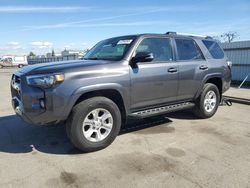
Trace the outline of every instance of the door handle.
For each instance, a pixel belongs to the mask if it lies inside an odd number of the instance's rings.
[[[208,68],[208,66],[204,65],[202,65],[198,68],[202,70],[207,70]]]
[[[177,72],[177,68],[172,67],[168,69],[168,72],[172,73]]]

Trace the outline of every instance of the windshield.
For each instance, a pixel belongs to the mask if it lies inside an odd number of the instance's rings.
[[[108,39],[100,42],[96,45],[85,55],[83,59],[94,60],[106,60],[117,61],[123,59],[123,58],[130,47],[135,38],[135,36],[128,36],[126,37],[120,37]]]

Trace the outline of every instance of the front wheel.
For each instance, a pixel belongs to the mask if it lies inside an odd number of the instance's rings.
[[[217,86],[211,83],[206,83],[203,88],[202,92],[199,97],[196,101],[196,105],[194,109],[194,113],[197,117],[202,118],[209,118],[213,116],[216,112],[218,108],[220,101],[220,94],[218,89]]]
[[[24,65],[23,64],[19,64],[18,67],[18,68],[22,68]]]
[[[85,152],[89,152],[99,150],[104,148],[111,144],[119,133],[121,125],[121,116],[120,111],[116,104],[111,100],[107,98],[103,97],[94,97],[89,99],[88,99],[81,102],[74,107],[70,116],[66,123],[66,128],[67,134],[74,146],[81,150]]]

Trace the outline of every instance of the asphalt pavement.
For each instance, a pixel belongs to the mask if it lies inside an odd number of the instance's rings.
[[[0,69],[0,187],[117,187],[207,187],[236,187],[245,188],[250,187],[250,106],[235,103],[231,106],[220,106],[215,116],[209,119],[203,120],[197,119],[188,111],[173,113],[160,118],[153,118],[140,121],[131,122],[123,127],[120,134],[111,146],[101,151],[90,153],[82,153],[73,147],[66,136],[64,125],[40,126],[27,124],[14,114],[10,101],[10,79],[14,69]]]

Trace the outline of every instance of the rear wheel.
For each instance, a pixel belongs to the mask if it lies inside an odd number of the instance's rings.
[[[218,108],[220,100],[220,94],[218,89],[216,85],[210,83],[206,83],[203,88],[203,90],[196,102],[196,105],[194,109],[194,113],[197,117],[204,118],[208,118],[213,116],[216,112]]]
[[[72,112],[66,124],[66,128],[67,134],[74,146],[81,150],[85,152],[89,152],[99,150],[104,148],[111,144],[119,133],[121,125],[121,115],[119,109],[115,103],[111,100],[107,98],[103,97],[94,97],[81,102],[74,107]]]
[[[22,68],[24,65],[23,64],[19,64],[18,67],[18,68]]]

